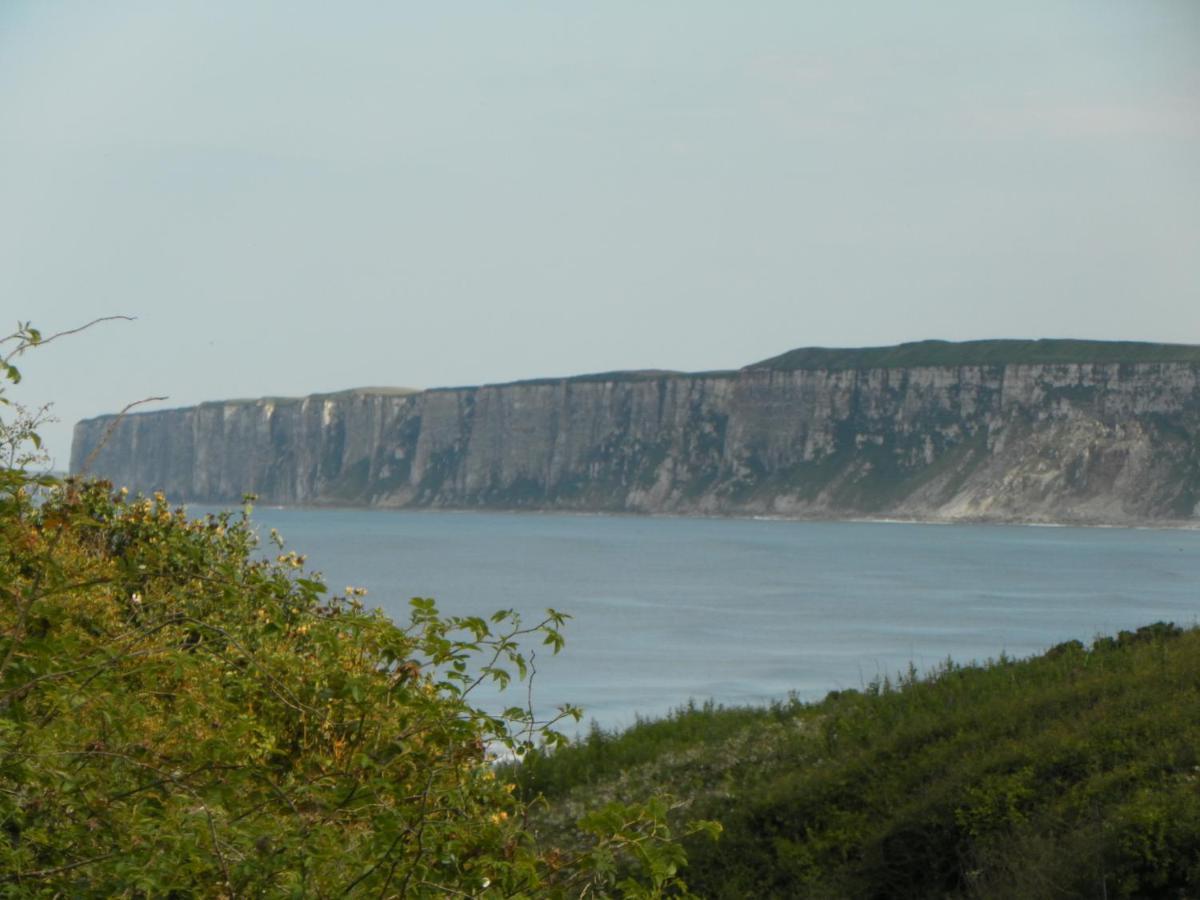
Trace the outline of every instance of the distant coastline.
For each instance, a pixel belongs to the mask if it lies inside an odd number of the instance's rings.
[[[851,520],[1192,527],[1200,518],[1200,346],[1087,341],[930,342],[853,350],[804,348],[733,371],[686,373],[647,370],[430,390],[365,388],[306,397],[212,402],[193,407],[83,420],[75,427],[72,472],[91,457],[93,473],[134,489],[161,490],[182,500],[226,503],[252,491],[268,503],[318,506],[535,510]]]
[[[1102,522],[1070,519],[1058,521],[1011,518],[916,518],[845,516],[797,516],[727,513],[698,513],[585,510],[538,508],[460,507],[390,507],[361,504],[343,504],[325,503],[291,504],[266,503],[254,500],[252,506],[271,510],[352,511],[441,515],[476,514],[621,518],[675,519],[794,523],[801,522],[807,523],[948,526],[1003,526],[1043,528],[1123,529],[1136,530],[1200,531],[1200,520],[1133,520],[1126,522]],[[187,501],[176,504],[188,508],[197,506],[236,510],[242,506],[241,502],[216,503],[207,501]]]

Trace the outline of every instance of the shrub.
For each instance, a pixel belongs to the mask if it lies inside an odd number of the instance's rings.
[[[340,896],[350,893],[396,896],[617,894],[642,897],[684,892],[681,846],[670,838],[664,800],[614,806],[590,816],[572,853],[538,843],[524,827],[528,806],[495,774],[494,753],[516,753],[559,740],[552,726],[521,706],[493,716],[472,705],[472,690],[486,678],[503,683],[527,674],[520,641],[536,638],[559,650],[565,616],[552,610],[530,627],[506,609],[485,619],[442,616],[433,600],[414,598],[409,622],[402,627],[365,607],[356,588],[330,597],[319,577],[305,571],[305,559],[278,542],[269,560],[258,545],[248,512],[191,519],[161,496],[132,498],[106,484],[36,478],[18,453],[0,470],[0,895],[91,896]],[[0,444],[37,448],[36,423],[19,416],[0,421]],[[14,359],[43,338],[24,325],[8,338],[1,374],[16,382]]]
[[[827,696],[824,702],[756,710],[685,709],[660,722],[643,722],[624,734],[594,734],[578,744],[527,759],[514,780],[546,793],[552,804],[538,825],[551,834],[587,803],[651,779],[672,791],[692,814],[719,818],[725,827],[719,844],[684,843],[690,856],[689,883],[707,897],[1195,897],[1200,887],[1200,631],[1159,622],[1092,643],[1067,642],[1027,661],[1004,658],[977,667],[946,663],[925,677],[909,674]]]

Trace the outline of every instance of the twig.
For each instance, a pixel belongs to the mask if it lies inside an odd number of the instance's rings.
[[[527,743],[532,744],[536,722],[533,701],[533,682],[537,672],[535,663],[536,655],[536,650],[530,650],[528,666],[529,673],[527,681],[527,703],[526,707],[527,717],[524,732],[524,738]]]
[[[109,859],[119,855],[116,851],[98,856],[57,867],[29,872],[12,873],[5,875],[0,875],[0,881],[11,882],[19,881],[25,878],[44,878],[59,874]]]
[[[425,852],[423,840],[425,828],[429,820],[429,799],[434,783],[435,773],[431,772],[424,792],[421,799],[421,819],[415,833],[416,852],[412,860],[411,866],[405,874],[403,881],[400,887],[400,897],[408,897],[408,884],[420,863]],[[395,874],[400,858],[392,863],[379,894],[380,900],[385,897],[388,888]]]
[[[48,337],[43,338],[38,342],[37,346],[41,346],[51,342],[58,338],[78,333],[90,328],[95,325],[103,322],[120,320],[125,321],[136,321],[136,317],[117,314],[97,318],[83,325],[56,333]]]
[[[15,340],[20,340],[19,346],[2,359],[6,362],[21,355],[27,350],[33,347],[40,347],[59,338],[84,331],[99,323],[118,320],[129,321],[135,321],[135,317],[123,315],[112,315],[97,318],[77,327],[59,332],[44,338],[40,338],[36,343],[29,342],[25,329],[30,323],[18,323],[18,331],[0,339],[0,344]]]
[[[110,439],[118,426],[129,411],[135,407],[150,402],[169,400],[168,396],[152,396],[129,403],[117,414],[107,428],[96,446],[85,459],[83,465],[77,474],[81,476],[86,474],[97,456]]]

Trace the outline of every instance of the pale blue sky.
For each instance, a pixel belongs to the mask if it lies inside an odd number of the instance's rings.
[[[232,396],[303,393],[372,384],[436,386],[635,367],[733,368],[796,346],[881,344],[928,337],[1065,336],[1200,342],[1200,4],[1192,0],[1011,0],[1007,2],[599,2],[481,3],[0,0],[0,316],[57,330],[114,311],[139,316],[30,356],[20,400],[54,400],[63,424],[47,429],[52,451],[65,464],[72,422],[150,394],[170,394],[172,406]]]

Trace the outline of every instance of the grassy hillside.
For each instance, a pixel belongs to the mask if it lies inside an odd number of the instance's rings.
[[[1200,895],[1200,632],[1159,624],[1083,646],[1076,641],[1024,662],[1004,659],[979,667],[946,666],[927,678],[910,677],[831,695],[818,705],[784,704],[766,710],[690,708],[619,734],[594,733],[569,749],[529,759],[517,776],[526,797],[542,794],[550,801],[539,827],[553,835],[591,805],[660,785],[684,801],[678,812],[719,818],[725,831],[718,843],[689,846],[689,885],[702,897],[1175,897]]]
[[[960,342],[930,340],[883,347],[857,348],[798,348],[747,367],[786,370],[822,369],[831,370],[933,366],[1099,363],[1200,363],[1200,346],[1175,344],[1054,339],[1035,340],[987,340]]]

